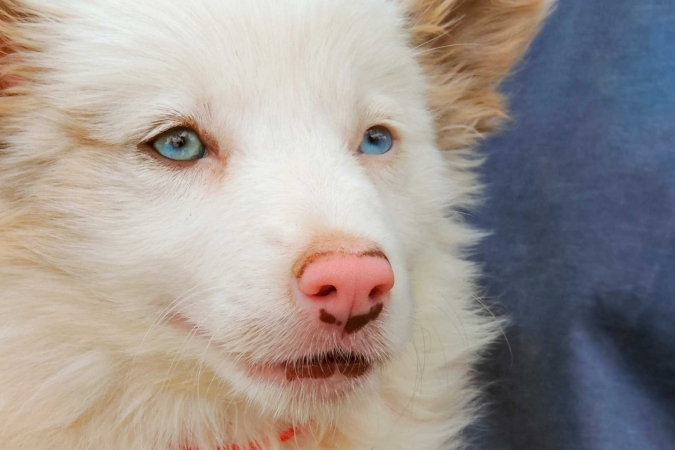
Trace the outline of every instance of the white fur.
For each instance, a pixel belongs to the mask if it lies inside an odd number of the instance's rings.
[[[31,54],[32,64],[41,68],[24,112],[12,116],[0,164],[0,283],[0,446],[13,450],[169,450],[184,442],[203,450],[270,437],[274,449],[278,430],[307,423],[300,437],[283,448],[362,450],[427,450],[460,448],[459,432],[472,419],[474,395],[470,368],[498,328],[475,305],[474,268],[463,255],[479,236],[448,211],[470,199],[477,187],[460,156],[449,164],[436,147],[432,115],[425,104],[426,82],[408,38],[402,5],[386,0],[27,0],[20,2],[45,17],[29,30],[44,50]],[[373,241],[388,255],[396,274],[396,287],[375,343],[352,341],[391,359],[372,376],[340,401],[318,401],[250,380],[238,364],[243,357],[260,362],[286,359],[329,344],[305,341],[304,328],[287,293],[291,265],[324,232],[339,232]],[[219,143],[221,159],[207,158],[191,166],[169,168],[137,145],[177,116],[192,118]],[[365,128],[385,122],[400,136],[396,149],[383,157],[361,157],[354,152]],[[168,323],[169,314],[178,310],[212,338],[185,334]]]

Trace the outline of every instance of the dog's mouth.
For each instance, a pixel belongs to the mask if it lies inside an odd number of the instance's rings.
[[[303,386],[316,385],[337,387],[347,382],[365,378],[378,363],[357,353],[340,350],[336,350],[315,355],[307,356],[297,359],[279,363],[267,364],[254,364],[248,365],[248,374],[254,378],[270,381],[280,385],[293,386],[299,383]]]
[[[304,384],[315,382],[323,382],[320,384],[338,385],[342,382],[364,378],[378,364],[385,360],[369,358],[357,352],[343,349],[334,349],[317,354],[304,356],[299,358],[280,362],[248,362],[243,365],[249,376],[254,378],[273,382],[282,385],[300,381]],[[173,325],[187,333],[194,335],[198,335],[210,340],[210,336],[199,330],[181,315],[177,314],[170,319]]]
[[[329,378],[338,373],[348,378],[357,378],[362,376],[369,372],[372,367],[372,363],[362,356],[355,353],[342,353],[334,351],[323,354],[302,358],[298,360],[287,362],[282,365],[285,372],[286,380],[290,382],[300,379],[324,379]]]

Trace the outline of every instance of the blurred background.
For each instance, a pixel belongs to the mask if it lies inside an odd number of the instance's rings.
[[[473,223],[494,233],[481,246],[476,257],[486,270],[485,290],[497,312],[511,316],[512,325],[505,331],[511,348],[503,339],[480,370],[484,381],[489,383],[487,417],[471,431],[475,450],[648,450],[675,449],[675,0],[559,0],[559,6],[516,74],[503,88],[510,95],[513,122],[482,148],[489,159],[484,168],[488,202],[473,214]]]

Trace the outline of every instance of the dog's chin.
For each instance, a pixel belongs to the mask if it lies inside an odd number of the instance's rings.
[[[336,412],[353,402],[362,401],[375,392],[379,377],[378,374],[384,362],[373,362],[364,367],[359,363],[350,370],[361,372],[357,376],[355,372],[344,374],[339,367],[332,374],[328,375],[333,369],[327,368],[289,368],[284,365],[247,365],[239,368],[239,376],[233,380],[231,376],[226,377],[237,390],[266,413],[280,419],[301,423],[316,420],[333,420]],[[312,371],[321,372],[311,374]],[[297,371],[302,371],[299,376]]]

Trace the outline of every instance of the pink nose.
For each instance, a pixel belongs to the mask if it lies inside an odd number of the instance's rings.
[[[346,333],[351,334],[358,331],[371,321],[377,319],[389,300],[389,293],[394,285],[394,273],[388,260],[379,252],[370,252],[363,255],[333,253],[321,256],[305,265],[298,277],[295,295],[297,303],[305,309],[316,315],[317,319],[327,324],[343,328]]]

